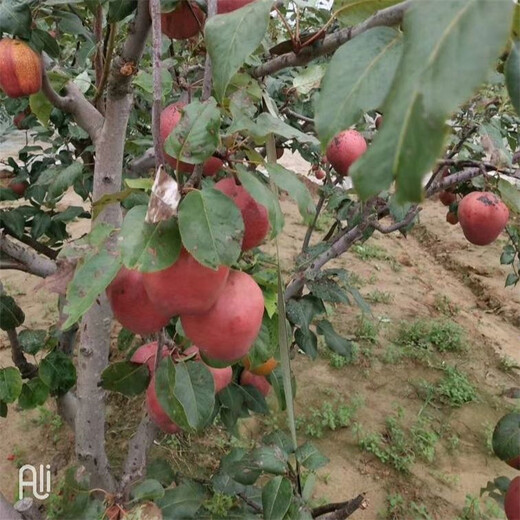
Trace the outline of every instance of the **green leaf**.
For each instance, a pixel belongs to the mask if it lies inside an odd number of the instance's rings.
[[[230,13],[215,16],[207,20],[204,31],[206,44],[212,62],[213,82],[218,101],[223,99],[230,80],[243,64],[247,58],[260,44],[267,30],[273,0],[258,0]]]
[[[125,216],[121,230],[121,258],[124,265],[131,269],[137,269],[144,272],[156,271],[165,269],[173,264],[179,256],[181,245],[179,230],[177,220],[173,218],[152,225],[144,221],[148,207],[140,205],[132,208]]]
[[[288,192],[290,197],[297,202],[300,213],[306,224],[310,224],[315,216],[316,209],[309,191],[305,184],[299,179],[295,173],[278,164],[266,163],[266,168],[270,177],[277,186],[281,189]]]
[[[249,385],[241,386],[238,387],[244,399],[247,408],[258,414],[264,414],[264,415],[269,413],[269,409],[266,402],[264,397],[256,387]]]
[[[220,112],[217,106],[216,100],[212,97],[202,103],[196,99],[184,107],[181,119],[173,131],[168,137],[165,142],[165,152],[169,155],[190,164],[199,164],[212,155],[218,146],[220,126]]]
[[[16,328],[23,324],[25,320],[25,316],[23,311],[16,303],[13,297],[2,294],[0,297],[0,328],[5,331],[11,330]]]
[[[307,143],[313,145],[319,144],[319,142],[313,135],[305,133],[289,125],[280,119],[264,111],[256,120],[256,124],[251,129],[252,136],[256,138],[266,137],[270,134],[274,134],[289,139],[294,139],[302,143]]]
[[[335,331],[331,323],[327,320],[321,320],[317,325],[317,333],[324,336],[325,341],[328,347],[333,351],[352,361],[353,357],[353,346],[352,342],[341,336]]]
[[[8,412],[8,408],[6,403],[2,401],[0,401],[0,417],[4,418],[6,417]]]
[[[47,197],[51,200],[58,198],[81,177],[83,170],[83,165],[78,162],[74,162],[58,173],[50,184],[48,190]]]
[[[316,359],[318,351],[318,346],[317,337],[315,333],[309,329],[303,329],[297,328],[294,333],[295,337],[295,341],[299,348],[307,355],[312,359]]]
[[[397,193],[400,201],[418,202],[423,198],[422,178],[430,169],[441,152],[444,140],[445,119],[484,81],[507,39],[514,3],[507,0],[492,2],[485,0],[454,0],[450,2],[418,2],[405,12],[403,27],[405,36],[403,54],[390,91],[383,106],[385,121],[368,150],[351,166],[351,173],[356,191],[363,200],[389,188],[394,178],[397,183]]]
[[[514,40],[510,53],[504,67],[505,79],[507,89],[513,106],[518,115],[520,115],[520,40]]]
[[[152,479],[147,479],[142,482],[136,485],[131,491],[131,497],[136,500],[145,500],[154,501],[163,497],[164,497],[165,493],[164,489],[160,482],[156,480]]]
[[[43,93],[40,91],[36,93],[29,96],[29,104],[32,112],[44,126],[48,126],[48,124],[53,107],[49,100]]]
[[[57,214],[57,215],[53,216],[52,220],[56,222],[57,221],[68,222],[74,219],[83,214],[88,215],[82,207],[78,206],[68,206],[63,212]]]
[[[278,200],[266,184],[261,181],[251,172],[241,165],[237,165],[237,174],[241,184],[257,202],[267,208],[269,217],[271,232],[270,234],[271,238],[279,234],[284,225],[284,217]]]
[[[153,94],[153,74],[144,70],[140,70],[134,78],[133,83],[138,86],[142,89],[149,94]],[[173,87],[173,81],[171,73],[169,72],[167,68],[161,68],[161,82],[162,92],[163,98],[172,91]],[[142,180],[148,181],[150,179],[135,179],[135,181]],[[136,187],[132,186],[128,185],[131,187]]]
[[[18,401],[19,406],[23,409],[31,409],[44,404],[48,397],[49,393],[49,388],[39,377],[29,380],[28,382],[23,384]]]
[[[166,460],[161,458],[162,459],[155,459],[148,465],[146,473],[148,477],[159,481],[164,487],[168,487],[172,483],[175,478],[175,472],[172,467],[170,463]]]
[[[150,376],[148,368],[146,364],[138,364],[127,361],[111,363],[103,372],[101,376],[101,385],[104,389],[121,393],[122,395],[133,396],[138,395],[146,390],[150,380]]]
[[[316,297],[322,300],[334,303],[349,303],[349,299],[346,293],[346,290],[341,287],[336,281],[329,277],[324,276],[320,276],[313,280],[307,281],[307,285],[311,293]]]
[[[512,286],[516,286],[516,285],[520,279],[519,275],[518,275],[514,272],[512,272],[507,275],[505,283],[505,287]]]
[[[504,203],[508,206],[510,210],[517,214],[520,214],[520,189],[509,182],[503,179],[499,179],[498,184],[498,188],[500,196]]]
[[[244,231],[244,225],[240,211],[231,199],[219,191],[212,188],[205,188],[199,191],[192,191],[184,198],[179,206],[178,216],[180,233],[184,247],[189,251],[192,256],[202,264],[215,269],[221,265],[232,265],[238,258],[241,252],[241,244]]]
[[[303,329],[309,329],[315,315],[325,313],[325,308],[320,299],[310,295],[306,295],[298,300],[290,299],[286,306],[287,316],[291,323]]]
[[[19,342],[22,349],[26,354],[34,355],[42,349],[45,345],[45,340],[47,335],[47,331],[43,330],[33,330],[28,329],[21,331],[18,335]]]
[[[402,34],[395,29],[387,27],[376,27],[365,32],[341,46],[336,52],[328,65],[327,72],[322,82],[320,95],[316,104],[315,124],[318,135],[325,148],[337,133],[358,122],[363,113],[380,107],[387,95],[402,53]]]
[[[76,269],[74,276],[67,289],[67,302],[64,308],[64,312],[68,318],[62,326],[62,330],[66,330],[79,320],[83,315],[94,303],[96,299],[114,279],[121,267],[121,259],[114,256],[106,250],[102,250],[89,256]]]
[[[72,361],[67,355],[60,351],[54,350],[41,361],[39,368],[39,377],[47,386],[50,390],[51,394],[56,395],[63,395],[75,385],[76,381],[76,370]]]
[[[132,332],[127,329],[122,328],[118,335],[117,342],[117,346],[119,351],[124,351],[131,347],[136,335]]]
[[[52,223],[52,218],[46,213],[42,212],[34,216],[31,228],[31,234],[32,238],[37,239],[41,237],[50,227]]]
[[[213,378],[209,370],[203,363],[190,361],[174,364],[170,358],[165,358],[161,362],[157,371],[155,381],[157,397],[161,406],[171,419],[183,429],[188,429],[200,430],[207,425],[212,417],[215,400]]]
[[[118,22],[122,20],[128,16],[136,9],[138,2],[137,0],[110,0],[108,12],[108,23],[113,23]]]
[[[29,2],[17,0],[3,0],[0,4],[0,33],[4,32],[15,36],[19,36],[26,39],[30,34],[31,18],[31,12]]]
[[[248,458],[250,464],[259,469],[263,472],[266,473],[278,475],[282,475],[286,473],[288,469],[287,462],[287,457],[283,450],[277,446],[271,447],[264,446],[256,449],[251,452]]]
[[[329,459],[322,454],[312,443],[306,441],[306,443],[298,447],[296,451],[296,458],[302,466],[312,471],[315,471],[328,463]]]
[[[293,453],[294,451],[291,438],[284,432],[280,430],[276,430],[263,437],[262,442],[266,445],[276,445],[281,449],[287,454]]]
[[[380,10],[400,2],[402,0],[335,0],[334,5],[334,10],[339,11],[337,16],[341,24],[345,26],[352,26],[360,23]]]
[[[16,238],[20,238],[23,236],[25,227],[25,219],[21,211],[17,211],[20,209],[18,208],[7,211],[0,212],[0,218],[1,222]]]
[[[20,394],[22,387],[22,378],[18,369],[13,367],[8,367],[6,368],[0,369],[0,401],[7,403],[11,403],[15,401]]]
[[[164,497],[157,500],[156,503],[161,509],[163,514],[163,520],[184,520],[189,518],[193,518],[202,505],[206,497],[204,489],[201,485],[191,481],[187,481],[174,488],[165,492]]]
[[[325,65],[312,65],[308,66],[293,78],[293,86],[299,94],[305,95],[310,93],[313,89],[318,88],[325,73]]]
[[[263,518],[266,520],[282,520],[287,512],[291,503],[293,493],[291,483],[287,478],[281,476],[277,476],[267,483],[262,490],[262,496]]]

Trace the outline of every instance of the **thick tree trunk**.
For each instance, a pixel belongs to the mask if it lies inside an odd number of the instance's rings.
[[[76,443],[76,453],[80,462],[84,464],[90,475],[90,486],[112,492],[116,491],[116,483],[111,471],[105,448],[105,391],[98,386],[102,372],[108,364],[112,313],[105,294],[102,294],[84,317],[79,330],[81,339],[78,355],[78,369],[77,392],[78,405],[75,423]],[[150,24],[148,9],[148,0],[139,0],[137,15],[132,32],[126,42],[121,56],[114,61],[109,82],[104,123],[96,141],[96,162],[94,172],[93,201],[98,200],[104,195],[121,190],[124,148],[128,122],[133,103],[131,87],[131,77],[122,75],[121,66],[125,63],[137,63],[143,51]],[[112,204],[104,208],[92,225],[102,222],[119,228],[122,218],[121,208],[119,204]],[[115,249],[115,243],[108,243],[108,249]]]
[[[16,511],[10,503],[6,500],[4,496],[0,492],[0,520],[23,520],[22,516]]]

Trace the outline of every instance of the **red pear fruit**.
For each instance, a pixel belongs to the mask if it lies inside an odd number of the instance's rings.
[[[367,150],[367,144],[363,136],[355,130],[347,130],[339,133],[332,139],[327,148],[326,153],[327,158],[337,173],[342,176],[348,175],[349,167]]]
[[[215,188],[231,198],[235,203],[241,212],[244,223],[244,235],[242,243],[242,251],[248,250],[261,244],[269,230],[269,221],[267,209],[256,201],[247,191],[243,186],[237,184],[233,178],[225,178],[215,184]]]
[[[159,331],[163,327],[169,323],[169,316],[159,310],[146,294],[143,281],[143,274],[135,270],[130,270],[123,267],[108,287],[106,291],[114,316],[123,326],[135,334],[146,335]]]
[[[161,32],[171,39],[182,40],[190,38],[197,35],[204,25],[205,15],[195,2],[190,2],[182,0],[177,7],[173,11],[166,13],[162,13],[161,18]]]
[[[458,207],[458,218],[464,234],[467,240],[473,244],[478,245],[487,245],[493,242],[500,234],[504,229],[508,221],[509,215],[509,210],[502,200],[493,193],[489,192],[472,192],[463,198]]]
[[[42,70],[41,57],[28,45],[22,41],[5,38],[0,41],[0,87],[8,97],[15,98],[26,96],[40,92],[42,85]]]
[[[247,385],[253,386],[258,389],[263,396],[267,396],[271,389],[271,386],[265,376],[257,375],[254,374],[248,370],[243,370],[240,377],[240,383],[242,386]]]
[[[163,431],[167,433],[174,434],[181,431],[180,427],[170,419],[159,403],[155,387],[155,375],[153,375],[146,392],[146,407],[151,420]]]
[[[204,314],[195,315],[185,314],[181,315],[181,322],[186,336],[210,359],[226,362],[232,362],[238,360],[246,355],[256,339],[261,327],[264,308],[264,299],[261,289],[250,275],[239,271],[231,270],[225,286],[216,302],[210,310]]]
[[[165,315],[172,316],[184,313],[188,314],[203,313],[209,310],[223,290],[230,270],[227,266],[220,266],[216,271],[199,263],[186,249],[182,248],[179,257],[173,265],[163,270],[143,274],[144,287],[149,298]]]

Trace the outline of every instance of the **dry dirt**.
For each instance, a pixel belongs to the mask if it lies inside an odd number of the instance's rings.
[[[414,423],[419,414],[430,417],[432,429],[443,433],[432,464],[417,459],[409,475],[403,475],[359,448],[354,426],[326,432],[321,439],[312,439],[332,462],[319,472],[316,495],[334,501],[347,499],[365,491],[369,508],[355,513],[352,518],[370,520],[380,518],[455,519],[462,509],[467,493],[478,497],[481,487],[498,475],[514,476],[514,471],[490,455],[486,442],[493,424],[516,402],[501,396],[504,389],[520,385],[518,371],[503,372],[499,368],[500,359],[507,356],[519,363],[520,290],[503,288],[507,271],[498,262],[503,239],[486,248],[471,246],[463,238],[460,228],[445,223],[445,209],[437,202],[428,202],[421,214],[420,223],[408,237],[375,234],[370,241],[385,258],[362,258],[350,252],[334,264],[357,274],[361,293],[366,296],[376,290],[386,294],[389,303],[373,303],[371,321],[378,329],[378,338],[372,343],[359,339],[360,353],[357,363],[337,369],[332,367],[325,356],[314,362],[298,355],[294,363],[298,386],[297,415],[308,418],[311,407],[319,408],[325,403],[349,402],[353,396],[361,396],[364,402],[353,419],[366,431],[384,432],[385,419],[400,407],[404,410],[403,424],[407,427]],[[465,329],[468,348],[464,353],[443,355],[437,359],[463,369],[478,390],[478,401],[458,408],[436,405],[428,407],[415,389],[418,379],[433,381],[440,378],[440,370],[423,362],[407,358],[391,364],[382,361],[400,323],[418,318],[452,320]],[[53,428],[52,416],[38,411],[20,412],[10,406],[8,420],[0,420],[0,491],[13,499],[17,480],[16,463],[53,463],[57,468],[66,464],[71,451],[71,437],[65,428]],[[56,319],[56,296],[34,289],[38,279],[20,272],[2,271],[1,278],[7,291],[14,296],[26,312],[26,327],[46,327]],[[283,266],[287,273],[300,248],[305,230],[293,202],[283,201],[286,225],[280,241]],[[410,516],[381,516],[388,493],[400,493],[404,499],[425,505],[430,517],[410,512]],[[360,309],[338,304],[330,317],[338,331],[347,336],[355,336]],[[11,365],[6,335],[0,334],[0,366]],[[295,157],[284,157],[282,163],[303,174],[307,173],[306,163]],[[460,440],[456,448],[449,452],[447,438],[455,434]],[[85,223],[75,223],[74,235],[85,231]],[[327,231],[324,220],[316,240]],[[251,432],[264,426],[252,423]]]

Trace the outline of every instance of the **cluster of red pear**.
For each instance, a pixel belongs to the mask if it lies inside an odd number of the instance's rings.
[[[162,31],[168,38],[179,40],[187,39],[196,36],[203,28],[205,21],[205,15],[196,2],[183,0],[176,9],[170,12],[161,14],[161,27]],[[254,0],[217,0],[217,14],[225,14],[240,8],[252,2]]]

